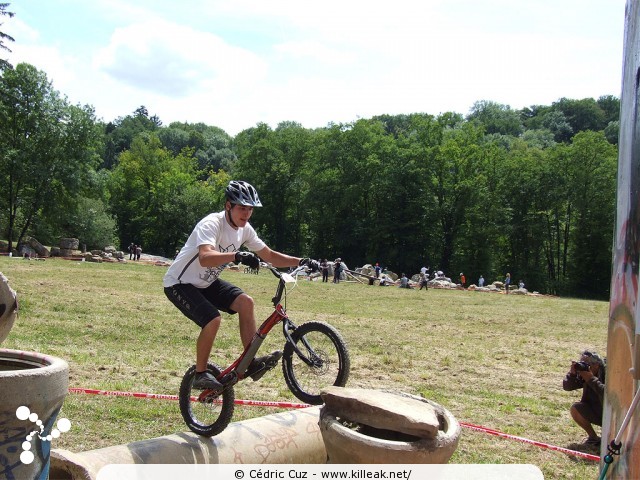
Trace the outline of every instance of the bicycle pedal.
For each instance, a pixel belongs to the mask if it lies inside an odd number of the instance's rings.
[[[271,366],[270,368],[266,365],[264,365],[264,366],[253,374],[251,375],[252,381],[256,381],[262,378],[267,371],[270,370]]]

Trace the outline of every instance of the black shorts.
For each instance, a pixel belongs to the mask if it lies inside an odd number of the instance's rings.
[[[205,288],[198,288],[191,284],[176,284],[170,287],[165,287],[164,291],[169,300],[186,316],[202,328],[215,318],[220,316],[220,310],[230,314],[238,313],[229,308],[235,299],[244,292],[238,287],[221,279],[218,279],[209,286]]]
[[[602,426],[602,409],[597,409],[592,405],[588,403],[584,402],[577,402],[573,404],[573,405],[578,412],[590,423],[595,425]]]

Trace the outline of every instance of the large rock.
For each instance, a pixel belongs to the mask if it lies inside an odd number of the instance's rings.
[[[24,243],[31,249],[40,257],[49,257],[50,253],[48,249],[42,245],[39,241],[32,237],[27,237]]]
[[[79,239],[75,238],[61,238],[60,241],[59,246],[61,250],[78,250],[79,248]]]
[[[413,398],[376,390],[343,388],[339,387],[328,387],[321,393],[327,411],[332,413],[344,419],[379,429],[395,431],[421,438],[433,438],[438,435],[439,423],[436,412],[432,405],[417,400]]]

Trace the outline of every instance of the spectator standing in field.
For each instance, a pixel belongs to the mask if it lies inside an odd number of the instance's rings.
[[[463,288],[464,288],[466,283],[466,278],[465,276],[461,271],[460,276],[460,281]]]
[[[340,257],[339,257],[335,260],[334,265],[334,274],[333,283],[339,283],[342,271],[342,262]]]
[[[420,278],[420,289],[421,291],[424,287],[426,291],[427,289],[428,291],[428,283],[429,277],[428,268],[424,267],[424,271],[421,271]]]
[[[328,261],[325,257],[321,262],[320,264],[320,268],[322,273],[322,282],[324,283],[328,283],[329,267]]]
[[[509,288],[511,281],[510,273],[507,273],[504,281],[505,291],[507,295],[509,292]]]
[[[483,276],[481,274],[478,281],[478,286],[481,287],[485,286],[484,285],[484,281],[485,281]]]
[[[137,245],[136,248],[136,252],[135,250],[136,256],[135,254],[136,258],[135,259],[139,261],[140,259],[142,250],[141,245]]]
[[[375,273],[375,277],[378,278],[380,277],[381,269],[381,268],[379,264],[380,263],[376,263],[375,267],[374,268]]]

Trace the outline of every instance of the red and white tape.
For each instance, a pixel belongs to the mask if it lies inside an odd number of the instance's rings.
[[[600,461],[600,457],[595,455],[590,454],[544,443],[505,433],[484,427],[463,422],[459,422],[461,426],[473,430],[501,437],[510,439],[540,447],[576,456],[595,461]]]
[[[166,400],[172,400],[176,401],[180,398],[176,395],[131,392],[113,391],[69,387],[69,393],[92,394],[106,396],[123,397]],[[237,399],[233,402],[239,405],[284,408],[305,408],[311,405],[300,403],[265,401],[253,400],[243,400]],[[192,401],[196,399],[196,397],[192,397]]]

